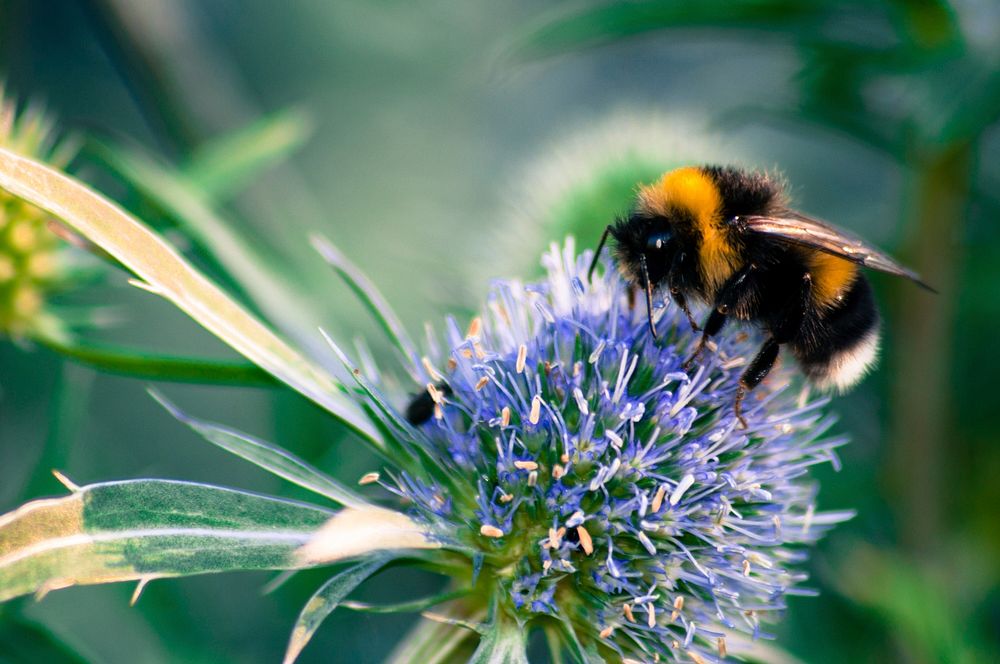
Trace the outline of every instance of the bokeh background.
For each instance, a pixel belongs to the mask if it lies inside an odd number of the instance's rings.
[[[589,247],[610,215],[621,210],[635,181],[682,162],[728,161],[783,171],[799,208],[859,232],[916,268],[941,292],[936,297],[882,275],[872,276],[886,317],[884,357],[876,374],[833,404],[850,439],[840,471],[820,469],[821,507],[857,509],[859,516],[822,541],[809,564],[818,598],[793,598],[778,643],[804,662],[995,662],[1000,641],[1000,454],[997,331],[1000,320],[1000,6],[989,0],[757,1],[570,3],[409,0],[270,1],[266,0],[3,0],[0,4],[0,72],[15,95],[44,101],[66,127],[90,137],[76,172],[116,196],[125,189],[100,161],[101,144],[135,147],[181,168],[221,134],[288,111],[298,150],[239,192],[217,206],[315,305],[314,315],[342,336],[368,337],[377,354],[383,349],[362,310],[308,248],[308,231],[323,231],[369,273],[413,330],[443,314],[472,311],[491,277],[533,273],[541,249],[570,229]],[[95,373],[44,349],[0,341],[0,511],[61,488],[46,472],[54,463],[78,483],[145,476],[199,480],[295,497],[294,489],[199,440],[147,397],[144,381]],[[75,588],[5,607],[0,615],[0,661],[187,662],[278,662],[295,615],[323,576],[303,572],[271,595],[260,593],[269,576],[250,573],[152,583],[134,609],[127,605],[132,587]],[[280,443],[350,482],[374,467],[375,461],[304,400],[278,390],[164,386],[165,392],[190,410]],[[84,304],[114,304],[115,325],[90,333],[95,340],[227,359],[229,351],[164,303],[128,287],[118,275],[77,295]],[[375,661],[385,655],[413,618],[337,613],[322,627],[301,662]],[[133,194],[123,202],[152,223],[163,210]],[[401,587],[397,578],[369,584],[367,599],[386,599]],[[401,583],[417,597],[437,582],[415,574]]]

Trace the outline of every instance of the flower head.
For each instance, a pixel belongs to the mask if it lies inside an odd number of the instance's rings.
[[[0,189],[0,333],[19,337],[32,334],[41,326],[47,326],[47,332],[57,333],[58,321],[47,315],[45,307],[47,295],[59,287],[67,275],[63,252],[64,246],[47,227],[51,217],[41,209]],[[43,160],[58,168],[64,168],[72,159],[76,150],[75,143],[56,140],[52,122],[37,108],[18,110],[14,101],[4,95],[0,87],[0,147]]]
[[[745,411],[749,429],[738,428],[732,409],[740,368],[755,350],[753,337],[743,332],[722,335],[714,352],[688,373],[681,368],[696,339],[685,318],[671,305],[658,310],[660,339],[650,337],[642,307],[632,307],[626,285],[612,269],[588,283],[585,277],[589,256],[577,256],[571,241],[544,256],[547,278],[540,283],[496,282],[481,315],[463,332],[455,320],[447,321],[443,347],[431,339],[427,357],[411,370],[424,383],[434,404],[434,416],[415,429],[386,414],[386,427],[398,429],[400,445],[413,457],[386,487],[412,502],[412,511],[452,549],[466,554],[485,602],[524,624],[557,621],[581,648],[635,660],[725,661],[731,635],[765,636],[763,624],[775,618],[806,575],[794,567],[806,557],[802,547],[850,514],[815,512],[816,487],[806,476],[811,465],[836,460],[834,451],[844,440],[823,437],[831,421],[814,401],[800,400],[780,372],[759,390]]]

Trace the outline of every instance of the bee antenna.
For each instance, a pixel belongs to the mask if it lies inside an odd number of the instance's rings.
[[[653,318],[653,289],[649,278],[647,265],[645,255],[640,253],[640,263],[641,271],[645,287],[646,297],[646,303],[648,319],[648,323],[651,335],[656,340],[657,334],[655,324]]]
[[[592,281],[592,276],[598,262],[600,255],[608,236],[612,230],[612,226],[608,225],[605,229],[597,246],[587,275],[588,281]]]

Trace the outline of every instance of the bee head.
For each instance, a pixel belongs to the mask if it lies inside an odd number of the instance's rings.
[[[692,251],[715,226],[721,214],[722,198],[719,188],[707,170],[699,167],[684,167],[667,172],[656,182],[639,188],[634,210],[628,217],[619,219],[609,231],[617,242],[616,257],[622,276],[635,286],[646,287],[646,277],[654,287],[665,285],[674,257],[678,251]]]
[[[647,279],[654,287],[662,285],[666,280],[676,249],[675,234],[669,219],[659,215],[653,216],[640,211],[635,211],[626,218],[619,218],[609,231],[616,242],[614,252],[617,264],[624,278],[631,283],[643,289],[646,285]]]

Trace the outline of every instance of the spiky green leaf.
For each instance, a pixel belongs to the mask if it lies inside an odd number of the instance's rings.
[[[161,480],[136,480],[89,485],[61,498],[33,501],[0,518],[0,601],[23,594],[42,593],[68,586],[251,569],[282,569],[300,566],[296,554],[333,514],[319,507],[207,485]]]
[[[34,501],[0,517],[0,601],[30,593],[41,594],[67,586],[160,578],[239,570],[297,569],[385,551],[439,547],[406,515],[379,508],[348,508],[336,513],[317,506],[215,486],[174,481],[145,479],[92,485],[75,489],[69,496]]]
[[[185,175],[202,192],[214,199],[224,199],[236,193],[262,172],[286,159],[304,143],[311,133],[312,123],[307,115],[299,109],[287,109],[264,118],[226,134],[200,147],[184,169]]]
[[[152,396],[174,416],[210,442],[282,478],[333,500],[345,506],[366,507],[369,503],[356,493],[322,472],[284,449],[230,428],[190,417],[157,391],[151,391]]]
[[[335,575],[320,587],[303,608],[295,624],[284,658],[284,664],[292,664],[311,639],[313,635],[320,625],[337,607],[343,599],[359,585],[386,564],[392,557],[382,554],[354,565]]]

